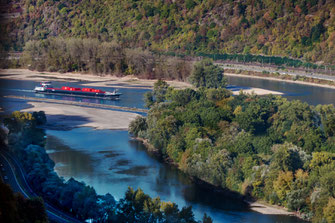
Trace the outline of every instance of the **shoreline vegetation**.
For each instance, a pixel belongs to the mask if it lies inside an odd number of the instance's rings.
[[[183,171],[208,183],[271,203],[283,206],[302,214],[304,218],[320,222],[335,222],[335,105],[310,106],[299,101],[289,101],[277,95],[283,93],[254,88],[232,94],[224,89],[224,79],[217,79],[218,75],[208,76],[210,84],[200,84],[197,91],[186,83],[194,70],[194,59],[208,58],[239,63],[268,64],[279,71],[291,67],[307,72],[334,73],[335,39],[335,2],[311,0],[225,1],[198,1],[194,0],[168,1],[148,1],[118,0],[109,2],[98,0],[93,4],[87,0],[71,1],[21,0],[7,1],[0,7],[4,14],[0,26],[4,33],[0,38],[0,67],[23,67],[39,71],[26,76],[27,70],[5,70],[0,78],[24,80],[50,80],[78,81],[84,76],[78,73],[90,73],[98,76],[86,75],[86,86],[154,88],[144,97],[150,110],[147,117],[126,115],[127,122],[113,123],[124,127],[130,120],[129,129],[136,136],[144,139]],[[300,75],[263,71],[244,71],[227,68],[226,75],[253,78],[259,78],[335,89],[335,81],[313,78],[310,74]],[[48,118],[66,125],[65,110],[77,118],[70,124],[81,126],[87,123],[105,128],[100,117],[91,117],[96,110],[83,109],[79,112],[68,106],[63,109],[32,101],[33,109],[44,108],[52,114]],[[12,140],[23,139],[29,141],[29,133],[22,124],[22,119],[29,124],[34,124],[31,117],[26,114],[15,116]],[[26,155],[43,148],[24,145],[20,154]],[[41,165],[59,185],[65,183],[53,178],[52,163],[46,162],[45,166]],[[160,86],[155,85],[153,80],[173,80],[168,82],[174,89],[160,81]],[[96,199],[95,192],[86,187],[89,195]],[[47,178],[44,190],[52,191]],[[14,54],[10,55],[10,51],[23,53],[21,58]],[[83,210],[77,207],[77,214],[85,214]],[[56,201],[72,192],[66,191]],[[26,166],[38,172],[38,167]],[[26,134],[24,139],[17,127]],[[138,192],[129,191],[130,197]],[[209,71],[219,71],[217,67]]]
[[[37,80],[41,81],[46,80],[51,80],[48,78],[57,76],[56,77],[60,78],[57,80],[76,81],[78,80],[83,81],[92,81],[94,85],[103,86],[107,86],[110,85],[105,83],[109,81],[115,85],[122,84],[130,84],[127,86],[133,86],[133,87],[146,85],[152,87],[155,80],[143,80],[132,77],[124,78],[104,76],[105,77],[99,77],[95,75],[72,73],[67,73],[63,74],[57,73],[49,73],[38,72],[21,69],[10,69],[1,71],[0,78],[20,80]],[[269,204],[268,208],[258,208],[261,206],[256,202],[252,202],[251,205],[252,210],[265,214],[277,214],[279,211],[275,211]],[[55,106],[52,105],[40,107],[44,103],[30,102],[36,107],[22,111],[30,111],[45,110],[47,116],[49,116],[50,108]],[[183,83],[175,81],[168,81],[168,83],[177,88],[181,88],[181,89],[192,86],[187,83]],[[153,151],[154,151],[153,147],[150,147],[150,143],[140,140],[147,146]],[[101,125],[95,126],[92,127],[105,128],[111,128],[105,125]],[[292,215],[292,212],[281,212],[281,214]],[[94,114],[91,112],[85,115],[91,116]],[[79,107],[72,112],[74,112],[82,109]],[[64,112],[56,112],[56,113],[64,115]],[[52,117],[48,117],[48,120],[52,121]],[[101,80],[98,82],[93,82],[93,81]],[[66,127],[70,127],[68,124]],[[92,119],[92,117],[89,118]]]
[[[100,76],[90,74],[76,73],[45,72],[31,71],[27,69],[4,69],[0,71],[0,79],[24,80],[39,81],[63,81],[72,82],[76,81],[89,82],[81,85],[88,86],[102,87],[121,88],[127,88],[152,89],[157,79],[141,79],[135,76],[131,75],[120,77],[110,75]],[[242,91],[248,94],[254,93],[258,95],[266,95],[268,94],[279,95],[283,94],[281,92],[269,90],[258,88],[250,88]],[[171,86],[177,89],[194,88],[191,84],[187,82],[175,80],[167,80],[166,82]],[[237,95],[241,92],[239,91],[233,91],[233,95]]]
[[[72,72],[68,73],[50,72],[43,72],[33,71],[26,69],[0,69],[0,79],[26,80],[39,81],[65,81],[69,82],[82,81],[92,82],[90,83],[83,83],[84,86],[109,87],[122,89],[123,88],[151,89],[157,79],[144,79],[131,75],[120,77],[112,75],[107,75],[99,76],[88,73]],[[242,77],[253,78],[290,83],[294,83],[304,85],[321,87],[335,89],[335,81],[305,77],[297,75],[296,77],[291,75],[282,75],[275,73],[259,72],[225,69],[224,75]],[[194,88],[191,84],[187,82],[179,80],[165,80],[169,85],[177,89]],[[271,94],[280,95],[283,93],[257,88],[252,88],[244,91],[244,93],[250,93],[254,92],[255,94],[262,95]],[[239,94],[238,90],[237,92],[232,92],[236,95]]]
[[[214,189],[216,192],[221,193],[232,198],[240,199],[244,202],[249,205],[249,209],[262,214],[269,215],[279,215],[294,216],[303,219],[299,213],[295,212],[289,211],[284,207],[276,205],[272,205],[264,201],[260,200],[255,200],[250,197],[246,197],[243,195],[234,191],[225,190],[221,187],[217,187],[210,183],[197,178],[193,176],[187,175],[191,180],[196,183],[203,187],[208,188]],[[170,157],[164,157],[162,153],[151,144],[147,141],[149,140],[139,137],[132,137],[136,140],[142,142],[145,147],[146,147],[148,152],[153,154],[159,158],[160,158],[167,164],[174,166],[179,169],[178,164],[173,161]]]
[[[78,81],[82,81],[93,82],[91,83],[83,83],[84,86],[110,87],[115,88],[134,88],[145,89],[152,88],[156,79],[149,80],[147,79],[141,79],[134,76],[130,75],[123,77],[119,77],[110,75],[102,76],[98,76],[90,74],[76,73],[43,72],[33,71],[26,69],[2,69],[0,72],[0,79],[26,80],[39,81],[65,81],[69,82]],[[312,86],[316,86],[330,88],[335,89],[335,86],[325,85],[324,84],[312,83],[301,81],[289,80],[280,78],[264,76],[259,76],[240,74],[230,73],[226,73],[223,75],[232,76],[263,79],[267,80],[280,81],[290,83],[294,83]],[[246,93],[251,93],[253,92],[258,95],[264,95],[268,94],[281,95],[281,92],[272,91],[258,88],[252,88],[243,91]],[[192,88],[192,85],[186,82],[174,80],[167,80],[166,82],[171,86],[178,89]],[[235,95],[239,94],[239,91],[235,91],[234,94]]]
[[[2,119],[0,131],[0,143],[3,143],[2,149],[14,154],[24,168],[25,174],[30,185],[36,194],[58,209],[69,213],[79,220],[84,221],[93,220],[99,222],[137,222],[141,223],[152,222],[178,222],[201,223],[212,223],[212,219],[205,213],[202,219],[196,221],[191,207],[178,207],[178,205],[169,201],[165,202],[158,197],[152,198],[146,194],[139,188],[135,190],[129,187],[122,198],[118,201],[109,193],[102,195],[98,195],[93,187],[87,185],[72,178],[65,180],[57,175],[54,169],[55,164],[50,158],[45,150],[45,132],[41,127],[47,123],[47,119],[43,111],[30,113],[16,111]]]
[[[315,107],[299,101],[289,101],[279,96],[269,96],[263,97],[241,94],[233,98],[231,93],[221,88],[208,88],[173,90],[163,81],[157,81],[155,85],[153,92],[145,96],[147,105],[150,109],[147,117],[138,117],[129,125],[129,132],[136,137],[141,138],[149,148],[161,154],[167,162],[171,163],[190,176],[201,180],[209,184],[239,193],[247,198],[252,198],[259,201],[251,204],[252,208],[263,213],[271,212],[272,205],[279,205],[293,212],[288,212],[283,208],[279,208],[283,214],[294,215],[306,220],[331,222],[333,218],[333,196],[334,192],[333,187],[335,157],[333,153],[335,136],[335,109],[333,105],[319,105]],[[264,201],[270,204],[268,209],[264,209]],[[206,81],[212,83],[212,77]]]
[[[154,80],[142,80],[135,77],[131,77],[121,78],[106,76],[102,77],[98,77],[94,75],[89,75],[74,73],[68,74],[50,73],[36,72],[19,69],[20,70],[7,70],[1,72],[1,78],[11,79],[32,80],[44,80],[54,76],[55,75],[60,75],[56,78],[60,78],[57,80],[68,80],[73,81],[77,80],[86,81],[91,81],[94,83],[88,83],[93,85],[108,86],[111,84],[106,82],[110,81],[114,84],[122,84],[119,86],[124,86],[124,84],[137,87],[143,87],[144,83],[148,87],[152,87]],[[277,209],[273,206],[264,204],[265,203],[255,202],[249,202],[251,206],[251,209],[264,214],[276,214],[295,215],[301,217],[298,213],[294,212],[288,212],[281,208]],[[188,84],[184,85],[177,81],[173,81],[169,82],[176,85],[174,86],[184,89],[190,85]],[[145,145],[149,145],[148,141]],[[98,80],[100,82],[93,82]],[[231,75],[230,73],[226,75]],[[113,78],[112,80],[109,78]]]
[[[121,78],[127,79],[127,81],[139,79],[155,80],[156,79],[163,79],[167,81],[188,82],[198,60],[203,57],[187,58],[165,54],[158,54],[143,48],[130,48],[116,42],[100,41],[96,39],[63,38],[58,37],[41,40],[28,41],[19,60],[12,60],[13,67],[22,67],[43,72],[59,72],[63,74],[72,72],[81,73],[89,73],[101,77],[109,75],[114,75]],[[297,72],[292,75],[282,74],[272,70],[255,71],[247,70],[236,70],[226,67],[226,73],[235,73],[247,75],[277,78],[284,80],[292,80],[298,83],[305,82],[326,85],[335,86],[334,81],[321,78],[311,77],[310,74],[304,74]],[[292,64],[288,58],[269,58],[270,61],[285,61],[289,64]],[[264,60],[263,56],[255,56],[256,61]],[[252,55],[247,55],[237,57],[249,58]],[[205,59],[201,61],[211,60]],[[234,61],[230,63],[233,65]]]

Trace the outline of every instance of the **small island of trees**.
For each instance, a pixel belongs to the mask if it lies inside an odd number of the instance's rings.
[[[243,94],[233,97],[230,91],[223,88],[205,88],[176,90],[169,87],[164,81],[160,81],[155,84],[154,92],[150,93],[151,99],[147,105],[150,109],[147,117],[139,117],[130,124],[129,130],[134,136],[145,140],[163,156],[175,164],[178,168],[191,176],[221,188],[238,192],[246,197],[264,200],[269,203],[284,206],[290,210],[299,213],[302,218],[319,222],[333,222],[335,215],[335,110],[334,105],[324,105],[312,106],[297,100],[290,101],[279,96],[261,96]],[[215,86],[197,83],[196,86]]]

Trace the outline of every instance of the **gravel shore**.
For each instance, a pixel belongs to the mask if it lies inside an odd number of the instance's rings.
[[[98,129],[110,129],[127,130],[129,125],[131,121],[135,119],[138,114],[129,112],[123,112],[104,109],[100,109],[70,105],[59,104],[40,102],[27,102],[34,107],[22,110],[23,112],[44,111],[47,117],[48,124],[55,128],[62,128],[64,129],[78,127],[92,127]]]

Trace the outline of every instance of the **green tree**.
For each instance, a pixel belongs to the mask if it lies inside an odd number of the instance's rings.
[[[155,100],[155,102],[160,103],[160,102],[164,102],[166,100],[166,96],[168,92],[169,86],[166,81],[160,80],[159,80],[154,83],[154,88],[153,93]]]
[[[213,222],[212,218],[205,213],[202,220],[203,223],[212,223]]]
[[[48,222],[47,216],[43,200],[40,198],[26,199],[20,194],[15,194],[10,187],[2,182],[0,182],[0,196],[1,200],[0,205],[0,222],[39,222],[44,223]]]
[[[306,188],[301,188],[303,189],[299,189],[293,190],[287,193],[287,206],[289,210],[294,211],[300,211],[302,207],[306,204],[306,199],[308,195],[308,189]]]
[[[146,92],[144,95],[144,99],[145,105],[148,109],[149,108],[153,105],[154,105],[154,97],[152,92]]]
[[[192,74],[191,75],[189,79],[190,83],[194,85],[195,87],[216,88],[222,88],[226,86],[226,80],[224,77],[223,73],[223,69],[218,66],[219,65],[214,65],[212,61],[208,59],[206,59],[195,63]]]
[[[328,223],[330,223],[335,222],[335,199],[333,198],[329,198],[329,199],[328,203],[326,207],[324,207],[323,212],[324,216]]]
[[[277,145],[273,146],[274,153],[272,157],[271,163],[271,167],[276,170],[289,171],[295,171],[303,167],[303,162],[301,159],[299,152],[299,148],[291,144],[287,143],[286,143],[282,145]]]
[[[141,116],[137,116],[135,119],[135,120],[132,121],[129,126],[129,132],[135,136],[137,137],[138,136],[140,131],[146,131],[147,129],[147,127],[146,118]]]
[[[284,171],[280,172],[276,180],[274,181],[273,186],[274,191],[275,191],[280,199],[285,203],[286,203],[286,197],[288,193],[292,190],[293,180],[293,175],[291,171],[283,172]]]

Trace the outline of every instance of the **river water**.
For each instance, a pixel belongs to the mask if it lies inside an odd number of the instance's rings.
[[[55,170],[58,174],[66,179],[72,177],[94,187],[99,194],[111,193],[117,199],[122,198],[128,186],[135,188],[141,187],[144,192],[153,197],[159,196],[162,200],[175,202],[181,207],[187,205],[192,205],[196,218],[200,220],[204,212],[208,214],[217,222],[239,222],[243,223],[260,222],[273,223],[286,222],[291,223],[304,222],[294,217],[284,216],[264,215],[251,211],[239,200],[212,191],[195,184],[184,174],[175,168],[163,163],[160,159],[147,152],[141,143],[131,139],[127,131],[100,130],[84,127],[65,131],[46,129],[47,139],[46,149],[50,156],[56,164]],[[279,82],[248,78],[228,77],[229,84],[237,85],[243,88],[255,87],[284,92],[288,100],[298,99],[314,105],[321,103],[328,104],[335,102],[335,90],[331,89]],[[0,80],[0,95],[15,95],[35,97],[43,97],[67,100],[72,100],[111,104],[121,106],[143,108],[143,94],[149,90],[146,89],[123,88],[119,90],[122,94],[120,101],[113,101],[93,99],[84,99],[76,97],[71,97],[44,95],[36,94],[30,90],[38,83],[31,81]],[[17,99],[3,99],[1,106],[8,112],[27,107],[27,103]],[[66,84],[63,82],[53,82],[54,86],[59,87]],[[70,85],[79,86],[83,83],[78,82]]]
[[[229,85],[234,85],[242,87],[253,87],[276,91],[284,93],[283,97],[285,97],[289,100],[300,100],[307,103],[312,105],[325,104],[335,104],[335,89],[315,86],[298,84],[296,83],[292,83],[277,81],[263,79],[259,79],[246,77],[241,77],[229,76],[227,77]]]

